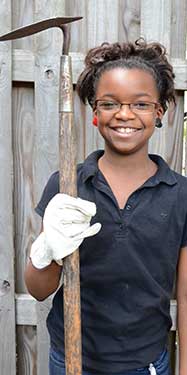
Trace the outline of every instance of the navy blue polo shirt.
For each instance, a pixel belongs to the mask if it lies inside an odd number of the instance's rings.
[[[146,366],[157,358],[167,344],[167,336],[171,326],[170,309],[170,301],[180,248],[187,245],[187,179],[171,170],[160,156],[153,155],[149,156],[158,166],[157,173],[149,179],[130,196],[123,210],[120,210],[116,200],[107,182],[98,168],[98,159],[103,155],[103,151],[96,151],[88,157],[84,163],[78,166],[78,196],[96,203],[97,212],[91,223],[99,222],[103,225],[101,231],[93,237],[85,239],[80,247],[81,308],[82,320],[83,368],[98,374],[117,374],[126,370],[134,369]],[[63,285],[56,293],[47,321],[52,346],[64,356],[63,331],[63,305],[62,301]],[[42,217],[48,201],[59,191],[59,175],[57,171],[51,176],[36,210]]]

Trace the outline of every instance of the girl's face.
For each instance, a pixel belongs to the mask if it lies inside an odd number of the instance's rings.
[[[163,108],[159,105],[153,105],[151,111],[147,112],[141,110],[144,102],[158,103],[159,96],[155,81],[150,73],[139,69],[114,68],[102,74],[97,85],[96,100],[100,100],[108,102],[131,103],[141,103],[137,105],[138,111],[134,112],[126,105],[121,106],[115,113],[113,110],[106,110],[101,106],[97,105],[94,111],[98,118],[98,128],[105,141],[105,150],[111,151],[120,154],[130,154],[141,150],[143,152],[148,152],[148,141],[155,129],[155,121],[158,117],[161,119],[163,115]]]

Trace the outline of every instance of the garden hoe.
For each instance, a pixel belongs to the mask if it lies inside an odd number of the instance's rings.
[[[72,77],[70,56],[68,54],[70,39],[70,31],[67,24],[81,19],[83,17],[58,17],[44,20],[12,31],[0,37],[0,41],[4,41],[16,39],[28,36],[53,27],[59,27],[62,31],[64,35],[64,40],[62,54],[60,61],[60,86],[59,109],[59,126],[60,148],[60,191],[75,197],[77,193],[76,174],[76,147],[75,132],[73,122],[73,98]],[[81,375],[82,371],[81,358],[81,329],[80,306],[80,290],[79,267],[79,253],[78,250],[71,255],[65,258],[63,262],[64,284],[64,318],[65,340],[66,375]]]

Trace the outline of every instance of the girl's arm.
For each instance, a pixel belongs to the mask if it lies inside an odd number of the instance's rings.
[[[25,282],[28,290],[31,295],[35,298],[40,301],[42,301],[45,299],[50,295],[55,292],[59,285],[60,279],[61,277],[62,267],[57,264],[57,263],[53,261],[49,266],[42,269],[38,269],[33,266],[31,259],[29,259],[29,261],[26,267],[25,272]],[[43,230],[43,226],[42,224],[41,233]]]
[[[177,287],[177,308],[178,322],[179,344],[179,375],[187,375],[187,247],[183,247],[185,248],[181,248],[179,260],[178,264]]]
[[[58,287],[60,280],[61,275],[62,267],[57,264],[56,262],[52,262],[49,266],[42,269],[38,269],[33,266],[31,260],[29,260],[25,272],[25,282],[28,290],[30,294],[38,300],[41,301],[45,299],[54,292],[55,292]]]

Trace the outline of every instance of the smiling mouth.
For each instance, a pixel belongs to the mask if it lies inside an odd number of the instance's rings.
[[[131,134],[136,132],[142,129],[135,128],[125,127],[127,128],[123,127],[117,127],[119,128],[115,128],[111,129],[118,133],[121,134]]]

